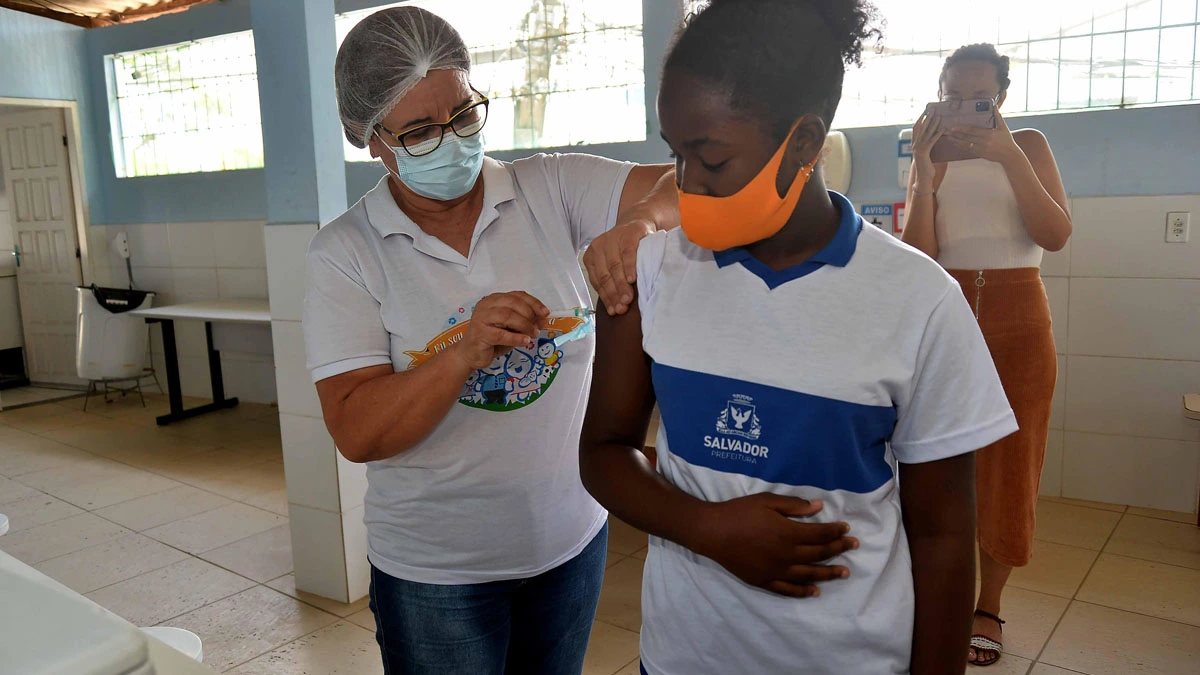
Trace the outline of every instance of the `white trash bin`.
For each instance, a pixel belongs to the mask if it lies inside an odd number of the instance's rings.
[[[141,379],[147,364],[148,334],[145,319],[127,313],[132,310],[152,308],[154,292],[111,288],[92,287],[77,288],[77,348],[76,352],[77,374],[80,378],[97,382],[104,381]]]
[[[122,396],[136,392],[146,406],[141,390],[141,379],[154,373],[147,365],[149,335],[145,319],[128,313],[133,310],[153,307],[154,292],[127,289],[103,288],[94,286],[77,288],[77,334],[76,363],[78,376],[89,381],[88,392],[84,400],[85,412],[92,392],[103,391],[105,402],[110,402],[109,393],[116,392]]]
[[[203,662],[203,647],[201,639],[194,633],[184,629],[173,627],[142,627],[141,630],[148,635],[155,638],[182,653],[196,662]]]

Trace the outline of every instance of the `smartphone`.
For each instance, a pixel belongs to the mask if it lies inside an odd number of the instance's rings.
[[[995,108],[991,99],[969,99],[967,100],[952,100],[929,103],[925,109],[928,116],[939,115],[942,120],[942,128],[947,130],[954,127],[996,128]],[[934,164],[978,158],[977,154],[969,148],[969,144],[944,135],[931,149],[930,156]]]

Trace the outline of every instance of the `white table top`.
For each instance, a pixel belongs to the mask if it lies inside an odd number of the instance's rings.
[[[0,551],[0,597],[7,590],[10,594],[20,590],[20,597],[27,597],[31,588],[41,587],[41,591],[37,595],[38,603],[40,612],[51,606],[50,616],[37,617],[44,623],[51,622],[62,626],[85,631],[84,635],[105,634],[114,630],[112,626],[122,624],[127,627],[126,640],[114,640],[113,644],[126,644],[135,639],[127,636],[137,630],[133,625],[88,599],[22,562]],[[43,652],[51,670],[56,663],[73,663],[78,666],[81,660],[91,665],[96,660],[94,654],[79,653],[80,647],[68,637],[48,632],[38,636],[40,643],[7,644],[0,638],[0,645],[27,658],[32,654],[39,658]],[[157,673],[176,675],[215,675],[213,669],[191,659],[150,635],[139,633],[148,644],[149,660]],[[15,616],[24,626],[34,614],[33,607],[16,605],[5,612],[0,607],[0,619],[12,620]],[[0,620],[0,636],[8,634],[21,634],[20,629],[6,624],[7,620]],[[4,663],[0,662],[0,672],[5,672]],[[69,672],[86,672],[72,668]]]
[[[271,320],[269,300],[213,300],[178,304],[130,311],[129,314],[149,318],[180,320],[194,320],[229,323],[258,324],[270,324]]]

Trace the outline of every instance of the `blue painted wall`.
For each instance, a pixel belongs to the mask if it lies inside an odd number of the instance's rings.
[[[95,103],[95,127],[105,131],[96,141],[95,151],[102,176],[99,182],[109,197],[107,210],[92,221],[104,224],[199,222],[219,220],[266,220],[266,184],[263,170],[251,170],[122,179],[116,177],[113,159],[104,55],[192,40],[251,29],[250,0],[226,0],[148,21],[87,31],[87,68]],[[652,111],[657,94],[658,69],[678,22],[676,3],[652,1],[644,2],[644,35],[648,109]],[[582,151],[638,162],[667,162],[667,149],[658,136],[657,122],[652,112],[647,123],[647,142],[578,147],[561,150]],[[353,203],[378,182],[384,171],[378,163],[346,162],[347,203]],[[388,4],[386,0],[336,0],[335,7],[339,13]],[[530,154],[526,151],[495,153],[497,158],[510,159]]]
[[[89,30],[86,35],[87,73],[93,99],[94,127],[102,131],[95,139],[94,153],[101,172],[100,184],[106,196],[106,207],[102,215],[93,214],[93,222],[100,224],[199,222],[227,220],[266,220],[266,190],[263,170],[246,170],[118,179],[114,167],[105,55],[183,42],[247,30],[251,27],[249,0],[227,0],[196,7],[184,13],[166,15],[152,20]]]
[[[272,122],[263,126],[268,224],[311,224],[331,221],[345,211],[347,204],[346,176],[340,119],[335,99],[334,66],[336,51],[335,12],[333,0],[255,0],[252,7],[256,48],[260,108],[263,118]]]
[[[1200,194],[1200,105],[1191,104],[1177,106],[1093,111],[1047,115],[1033,115],[1007,118],[1011,128],[1034,127],[1044,132],[1055,154],[1068,195],[1079,197],[1182,194]],[[852,178],[850,195],[856,204],[899,202],[905,197],[897,182],[897,149],[898,135],[903,126],[846,130],[852,154]]]
[[[96,136],[91,111],[93,100],[85,73],[86,56],[84,29],[67,24],[7,9],[0,9],[0,97],[65,100],[75,100],[79,105],[81,139],[85,143],[83,168],[90,214],[93,222],[103,211],[102,169],[91,146],[91,139]]]
[[[203,222],[217,220],[266,219],[266,185],[262,170],[117,179],[113,168],[104,60],[103,55],[250,29],[250,0],[226,0],[155,20],[86,31],[6,11],[0,25],[0,55],[41,48],[37,68],[52,70],[46,79],[59,81],[69,93],[90,86],[90,124],[96,148],[89,155],[88,171],[93,223]],[[1200,105],[1128,109],[1013,118],[1013,127],[1032,126],[1045,131],[1057,156],[1068,191],[1075,196],[1170,194],[1200,194],[1200,172],[1196,169],[1200,150]],[[676,3],[646,0],[644,12],[645,61],[647,65],[647,142],[565,148],[644,163],[668,161],[653,112],[659,65],[678,23]],[[900,126],[847,130],[853,153],[854,177],[849,195],[858,202],[892,202],[904,198],[896,182],[896,139]],[[384,175],[379,164],[353,162],[345,164],[348,202],[353,203]],[[0,75],[0,95],[51,96],[47,91],[11,95],[14,80],[29,81],[6,67]],[[335,0],[339,13],[384,4],[381,0]],[[81,39],[87,76],[70,72],[72,64],[78,63]],[[494,153],[500,159],[512,159],[528,152]],[[10,34],[29,46],[13,49]],[[62,43],[63,50],[43,46]]]

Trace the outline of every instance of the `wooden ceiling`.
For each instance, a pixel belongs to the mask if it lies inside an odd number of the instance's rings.
[[[0,7],[24,12],[61,21],[86,28],[99,27],[148,19],[164,14],[184,11],[193,6],[217,0],[0,0]]]

